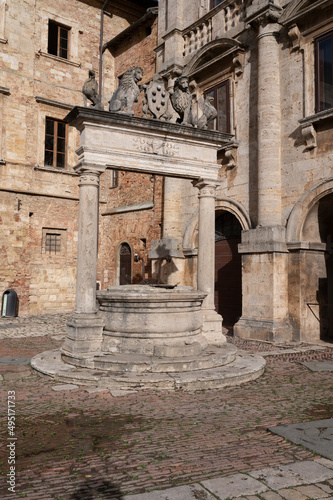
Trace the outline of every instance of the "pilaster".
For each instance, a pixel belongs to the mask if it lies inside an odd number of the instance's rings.
[[[266,226],[242,232],[242,242],[239,246],[239,251],[242,255],[242,279],[243,301],[242,316],[234,328],[234,334],[242,338],[281,342],[290,341],[292,337],[292,332],[289,322],[288,299],[288,251],[285,238],[285,228],[281,226]]]

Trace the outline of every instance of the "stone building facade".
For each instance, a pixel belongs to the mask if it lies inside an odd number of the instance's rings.
[[[155,6],[158,2],[147,0],[141,1],[61,0],[55,4],[50,0],[0,0],[0,205],[0,296],[8,289],[14,289],[18,294],[20,315],[71,311],[74,307],[75,297],[78,214],[78,175],[72,170],[77,162],[78,132],[63,122],[64,118],[75,105],[84,106],[84,99],[81,90],[90,70],[95,70],[98,83],[101,66],[103,71],[102,86],[103,103],[106,108],[119,78],[130,65],[142,65],[148,78],[153,71],[157,33],[157,14],[146,10]],[[130,252],[129,279],[142,279],[142,261],[134,262],[135,252],[146,262],[151,240],[160,237],[160,206],[155,202],[156,194],[161,188],[161,179],[149,176],[122,173],[118,176],[108,169],[101,182],[99,215],[100,239],[98,280],[103,288],[121,279],[119,268],[121,251]],[[132,26],[138,28],[118,41],[116,49],[107,43]],[[103,16],[103,65],[100,66],[100,37]],[[138,208],[130,221],[128,215],[128,205]]]
[[[245,338],[279,341],[333,339],[333,263],[332,258],[333,208],[333,76],[332,69],[333,47],[333,4],[327,0],[160,0],[157,54],[157,69],[171,89],[179,74],[185,74],[193,81],[192,88],[195,95],[206,94],[219,109],[215,127],[221,131],[233,134],[234,140],[219,150],[220,180],[215,189],[216,226],[215,271],[216,275],[215,304],[227,327],[232,325],[236,335]],[[197,251],[198,205],[196,188],[188,181],[166,179],[164,209],[164,241],[168,242],[172,261],[165,277],[170,282],[195,283]]]

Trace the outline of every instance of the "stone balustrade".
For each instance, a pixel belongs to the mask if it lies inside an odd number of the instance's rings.
[[[183,52],[184,59],[188,56],[193,55],[202,47],[213,39],[214,35],[213,22],[213,18],[217,13],[214,8],[210,17],[204,16],[197,22],[191,25],[183,34],[184,45]],[[252,1],[234,0],[230,1],[230,0],[219,5],[218,14],[219,12],[219,17],[222,16],[222,36],[244,19],[246,12],[246,7],[253,2]]]
[[[184,43],[184,49],[183,54],[185,58],[189,55],[193,55],[198,50],[210,41],[212,40],[212,19],[210,18],[200,22],[196,25],[191,27],[191,29],[186,31],[187,32],[183,35]]]

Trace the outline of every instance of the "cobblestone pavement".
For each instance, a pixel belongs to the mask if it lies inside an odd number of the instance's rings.
[[[0,451],[0,468],[4,482],[0,486],[0,497],[4,500],[25,497],[33,500],[118,499],[142,493],[149,500],[149,491],[200,483],[266,468],[295,464],[301,461],[314,463],[319,456],[266,430],[271,426],[333,418],[332,372],[312,372],[299,362],[333,360],[333,349],[326,343],[319,346],[303,345],[276,346],[266,343],[228,339],[244,350],[260,352],[266,356],[267,365],[264,375],[257,380],[237,387],[185,393],[179,392],[172,393],[149,391],[113,397],[108,390],[95,392],[93,388],[81,387],[70,390],[55,390],[59,384],[53,380],[42,378],[30,369],[27,359],[42,351],[59,347],[66,328],[67,315],[28,318],[0,318],[1,353],[0,370],[2,376],[0,398],[2,411],[1,426],[2,443],[8,443],[7,412],[9,391],[15,391],[15,422],[16,496],[8,490],[10,448],[3,445]],[[284,488],[283,496],[275,490],[241,497],[253,500],[333,498],[332,478],[318,484],[319,491],[300,490],[305,484]],[[153,498],[184,500],[188,498],[203,500],[215,497],[203,496],[163,496],[162,492]],[[16,358],[15,364],[6,364],[5,357]]]

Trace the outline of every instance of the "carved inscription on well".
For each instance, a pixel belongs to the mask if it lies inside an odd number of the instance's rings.
[[[133,138],[133,145],[135,149],[141,152],[159,155],[172,156],[178,155],[179,151],[179,146],[174,144],[170,142],[163,141],[156,139],[137,138]]]

